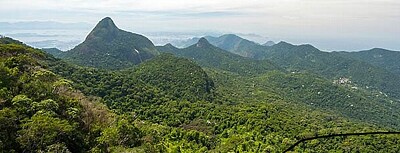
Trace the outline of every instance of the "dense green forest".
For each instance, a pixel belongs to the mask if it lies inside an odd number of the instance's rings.
[[[269,47],[265,53],[265,58],[270,60],[274,63],[281,66],[285,69],[291,72],[304,72],[314,73],[325,77],[325,78],[333,80],[341,78],[347,78],[359,87],[362,88],[368,88],[381,91],[390,96],[398,99],[400,96],[400,77],[383,68],[368,64],[368,62],[361,61],[346,57],[339,56],[333,53],[323,52],[310,45],[302,45],[298,46],[282,42],[270,47]]]
[[[368,61],[354,57],[347,57],[339,53],[325,53],[309,45],[297,46],[282,42],[272,46],[262,46],[233,35],[226,35],[219,37],[209,37],[212,43],[220,47],[213,46],[204,38],[199,38],[195,44],[182,49],[169,45],[156,47],[145,37],[118,29],[110,18],[105,18],[95,27],[82,44],[67,52],[62,52],[56,49],[39,50],[7,37],[0,38],[0,152],[139,152],[147,153],[156,152],[168,152],[173,153],[188,152],[282,152],[299,140],[316,136],[347,133],[398,131],[400,122],[399,85],[398,76],[393,73],[396,67],[389,67],[382,61]],[[294,148],[292,152],[399,152],[400,135],[366,135],[364,136],[344,136],[307,141]]]
[[[272,79],[296,77],[279,71],[272,71],[264,75],[251,77],[233,72],[209,68],[205,71],[188,60],[163,54],[154,59],[132,68],[117,71],[113,71],[82,67],[67,63],[43,52],[7,38],[2,38],[0,47],[1,101],[0,106],[1,134],[0,145],[2,152],[281,152],[299,139],[316,135],[353,132],[388,131],[394,130],[389,127],[374,125],[302,104],[300,99],[284,97],[290,92],[283,85],[282,90],[265,86],[282,84],[278,82],[272,83]],[[311,141],[296,147],[294,151],[319,152],[335,151],[352,152],[398,152],[399,137],[394,135],[344,137]],[[259,79],[271,83],[255,85],[251,84]],[[173,69],[178,75],[171,75],[165,68]],[[202,91],[203,97],[196,94],[193,90]],[[155,75],[151,78],[147,72]]]
[[[1,152],[79,152],[83,150],[89,150],[89,146],[101,144],[94,139],[101,136],[102,129],[110,127],[112,122],[117,119],[114,114],[96,100],[92,99],[73,89],[70,81],[64,79],[49,71],[44,63],[51,58],[43,52],[23,45],[19,42],[11,40],[7,38],[2,38],[0,46],[0,70],[1,78],[0,83],[1,87],[0,96],[0,123],[1,131],[0,148]]]
[[[344,57],[349,57],[369,63],[375,66],[383,68],[390,72],[394,73],[395,74],[400,75],[400,65],[399,61],[400,57],[400,52],[396,51],[392,51],[378,48],[374,48],[374,49],[364,51],[356,52],[335,52],[338,54]]]

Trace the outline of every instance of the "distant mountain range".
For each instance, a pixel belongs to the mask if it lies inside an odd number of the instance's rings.
[[[267,60],[253,60],[249,58],[240,56],[229,52],[214,46],[208,42],[207,38],[200,38],[197,43],[190,46],[186,48],[180,49],[175,47],[170,44],[163,46],[157,47],[159,51],[164,52],[172,53],[176,55],[190,59],[205,67],[216,68],[223,70],[229,71],[244,75],[250,75],[259,74],[274,70],[279,70],[279,68]]]
[[[213,45],[220,48],[231,52],[245,57],[256,58],[261,54],[264,48],[263,46],[259,44],[240,37],[236,35],[232,34],[226,34],[219,37],[205,36],[204,38],[206,39]],[[195,38],[188,39],[187,41],[182,42],[181,47],[185,48],[186,47],[190,46],[196,43],[200,38],[195,37]],[[271,42],[268,43],[271,44]]]

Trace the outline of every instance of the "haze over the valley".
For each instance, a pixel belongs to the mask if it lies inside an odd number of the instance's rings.
[[[160,0],[135,1],[113,0],[38,0],[34,2],[27,0],[1,0],[0,5],[0,34],[10,36],[21,40],[36,47],[57,47],[65,50],[71,48],[84,40],[85,36],[101,17],[110,16],[122,29],[146,35],[156,44],[162,44],[172,41],[178,41],[197,36],[210,35],[216,36],[226,33],[234,33],[260,43],[264,43],[269,40],[278,41],[282,40],[296,44],[310,43],[322,50],[360,50],[378,47],[394,50],[400,50],[400,2],[395,0],[326,0],[322,1],[310,0],[285,0],[281,1],[267,0],[251,0],[247,1],[231,0],[172,0],[168,1]],[[14,26],[23,24],[30,25],[39,23],[30,21],[42,21],[46,23],[54,20],[50,26],[63,25],[56,29],[50,29],[49,25],[29,26]]]

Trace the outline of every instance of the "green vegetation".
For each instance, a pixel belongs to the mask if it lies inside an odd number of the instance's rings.
[[[377,67],[381,67],[394,74],[400,75],[400,65],[399,61],[400,57],[400,52],[396,51],[391,51],[383,49],[375,48],[370,50],[357,52],[340,52],[336,53],[339,54],[344,57],[350,57],[368,63]]]
[[[301,69],[292,63],[282,63],[283,69],[266,60],[256,60],[239,56],[212,46],[204,39],[200,39],[198,43],[184,49],[179,49],[169,45],[157,48],[163,52],[175,53],[180,58],[170,54],[160,54],[137,65],[129,64],[122,66],[106,60],[105,63],[114,65],[88,65],[96,67],[85,67],[74,65],[83,63],[71,60],[69,62],[52,57],[40,50],[34,49],[10,38],[0,38],[0,152],[174,152],[282,152],[298,140],[319,135],[358,132],[391,131],[399,130],[399,101],[392,96],[380,92],[379,88],[368,89],[362,84],[355,81],[360,74],[348,78],[328,78],[334,73],[327,70],[321,71],[326,61],[315,60],[321,67],[306,62],[299,56],[292,56],[295,63],[306,67]],[[400,135],[375,135],[374,136],[340,137],[314,140],[304,143],[295,148],[293,152],[399,152]],[[109,28],[98,28],[86,39],[101,40],[109,40],[116,43],[104,43],[117,45],[120,40],[112,39],[109,35],[119,35],[119,29],[113,29],[113,23],[106,19],[97,26]],[[340,77],[351,70],[361,74],[389,74],[374,67],[342,70],[343,64],[329,70],[336,71]],[[309,46],[299,46],[305,51],[304,56],[310,55],[320,56],[319,52],[311,50]],[[364,63],[356,62],[343,63],[338,59],[339,64],[346,63],[345,67],[362,67]],[[292,50],[292,46],[280,43],[274,46]],[[114,71],[109,68],[119,68]]]
[[[202,68],[191,61],[182,58],[178,58],[168,54],[164,54],[140,65],[135,71],[135,76],[139,79],[163,91],[167,94],[172,96],[191,101],[208,100],[213,100],[212,91],[214,87],[214,83],[207,75]]]
[[[20,44],[0,44],[0,109],[0,134],[0,152],[81,152],[97,146],[96,137],[100,136],[102,129],[108,126],[112,119],[112,113],[106,108],[97,102],[91,101],[86,97],[72,89],[69,81],[61,78],[52,72],[47,70],[44,61],[52,59],[43,52]]]
[[[347,53],[349,52],[331,53],[323,52],[310,45],[300,45],[298,46],[283,42],[270,46],[263,46],[231,34],[218,37],[213,37],[207,36],[206,39],[210,41],[213,45],[244,57],[250,57],[257,60],[267,60],[289,72],[304,72],[317,74],[333,81],[342,78],[349,78],[358,88],[362,88],[374,91],[379,91],[393,98],[400,99],[400,82],[398,60],[400,54],[397,52],[380,49],[374,49],[367,51]],[[198,38],[194,38],[189,41],[198,40]]]
[[[121,110],[124,112],[131,111],[135,108],[152,104],[160,104],[171,99],[188,100],[196,101],[197,100],[213,100],[213,82],[201,68],[188,60],[163,54],[163,56],[157,57],[140,65],[134,69],[128,69],[120,71],[110,71],[91,68],[85,68],[71,65],[61,61],[50,64],[51,69],[58,74],[66,78],[71,80],[76,84],[73,86],[88,95],[94,95],[103,98],[109,107]]]
[[[292,73],[287,74],[279,69],[253,69],[247,64],[261,61],[247,59],[216,48],[212,46],[203,38],[196,44],[190,47],[183,49],[174,48],[171,44],[158,48],[193,60],[208,68],[226,71],[233,74],[220,81],[236,77],[246,81],[238,84],[238,80],[233,80],[235,86],[223,85],[236,90],[243,88],[240,84],[246,84],[244,93],[252,93],[245,96],[257,96],[257,93],[275,93],[287,101],[305,104],[310,107],[334,112],[354,119],[376,124],[381,124],[398,129],[400,121],[398,119],[400,112],[397,111],[400,106],[399,100],[395,99],[396,86],[400,86],[395,77],[390,79],[391,74],[387,73],[383,70],[354,60],[348,60],[328,53],[322,52],[309,45],[297,46],[282,42],[271,48],[277,48],[275,53],[280,55],[273,55],[271,52],[271,60],[278,62]],[[388,94],[380,92],[379,88],[371,86],[367,90],[361,82],[366,82],[381,85],[387,90],[392,89]],[[234,69],[227,68],[222,63],[227,63],[232,66],[235,62],[238,63]],[[363,74],[373,74],[373,77],[367,77]],[[233,99],[242,99],[232,94]],[[350,72],[351,75],[349,79],[341,76],[348,76]],[[245,74],[245,69],[252,75]],[[321,73],[324,78],[314,73]],[[385,82],[390,82],[393,84],[389,85]],[[306,60],[310,56],[311,61]],[[305,60],[302,56],[308,57]],[[230,59],[237,59],[232,62]],[[332,80],[325,78],[330,78],[333,76]],[[335,63],[332,59],[336,59]],[[226,94],[226,90],[222,93]]]
[[[310,45],[304,45],[296,46],[283,42],[281,42],[276,45],[267,48],[264,57],[277,65],[281,66],[289,72],[307,72],[317,74],[333,81],[342,78],[347,78],[359,88],[381,91],[391,97],[399,99],[400,97],[400,77],[382,68],[371,65],[370,64],[349,58],[344,58],[333,53],[323,52]]]
[[[109,107],[115,109],[115,108],[119,109],[124,112],[128,112],[140,106],[144,106],[148,104],[157,103],[161,103],[170,98],[162,98],[165,97],[161,91],[147,84],[140,80],[135,78],[131,75],[122,73],[92,68],[87,68],[71,65],[62,61],[58,61],[50,64],[50,69],[56,73],[74,82],[74,88],[78,89],[87,95],[91,95],[101,97]]]
[[[253,95],[251,96],[257,96],[264,93],[271,92],[281,95],[284,100],[304,104],[312,108],[315,108],[327,111],[365,122],[388,126],[398,129],[400,121],[399,118],[399,111],[400,105],[396,102],[379,93],[371,93],[367,91],[357,90],[349,86],[343,86],[334,84],[328,80],[315,75],[304,73],[286,74],[279,72],[271,72],[258,77],[244,79],[246,84],[251,87],[248,92],[251,91]]]

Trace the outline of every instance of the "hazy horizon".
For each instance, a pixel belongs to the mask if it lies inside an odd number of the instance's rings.
[[[263,0],[240,1],[236,0],[213,0],[193,1],[173,0],[169,1],[155,0],[143,1],[103,0],[99,1],[89,0],[61,0],[57,1],[51,0],[39,0],[34,3],[27,0],[1,0],[0,5],[0,22],[6,22],[11,23],[25,21],[50,21],[66,23],[79,23],[86,24],[85,28],[81,26],[79,31],[65,27],[51,32],[28,28],[13,30],[0,29],[0,34],[10,35],[27,34],[33,39],[32,35],[47,35],[55,36],[46,40],[53,41],[70,42],[69,46],[81,42],[98,21],[107,16],[111,17],[119,28],[132,32],[146,35],[157,44],[168,40],[183,39],[208,35],[214,35],[233,33],[254,41],[260,43],[270,40],[277,42],[286,41],[295,44],[311,44],[324,51],[334,51],[338,50],[353,51],[374,48],[383,48],[393,50],[400,50],[400,2],[393,0],[371,0],[367,2],[359,0],[328,0],[324,1],[306,0],[285,0],[281,1]],[[77,26],[72,24],[68,25]]]

